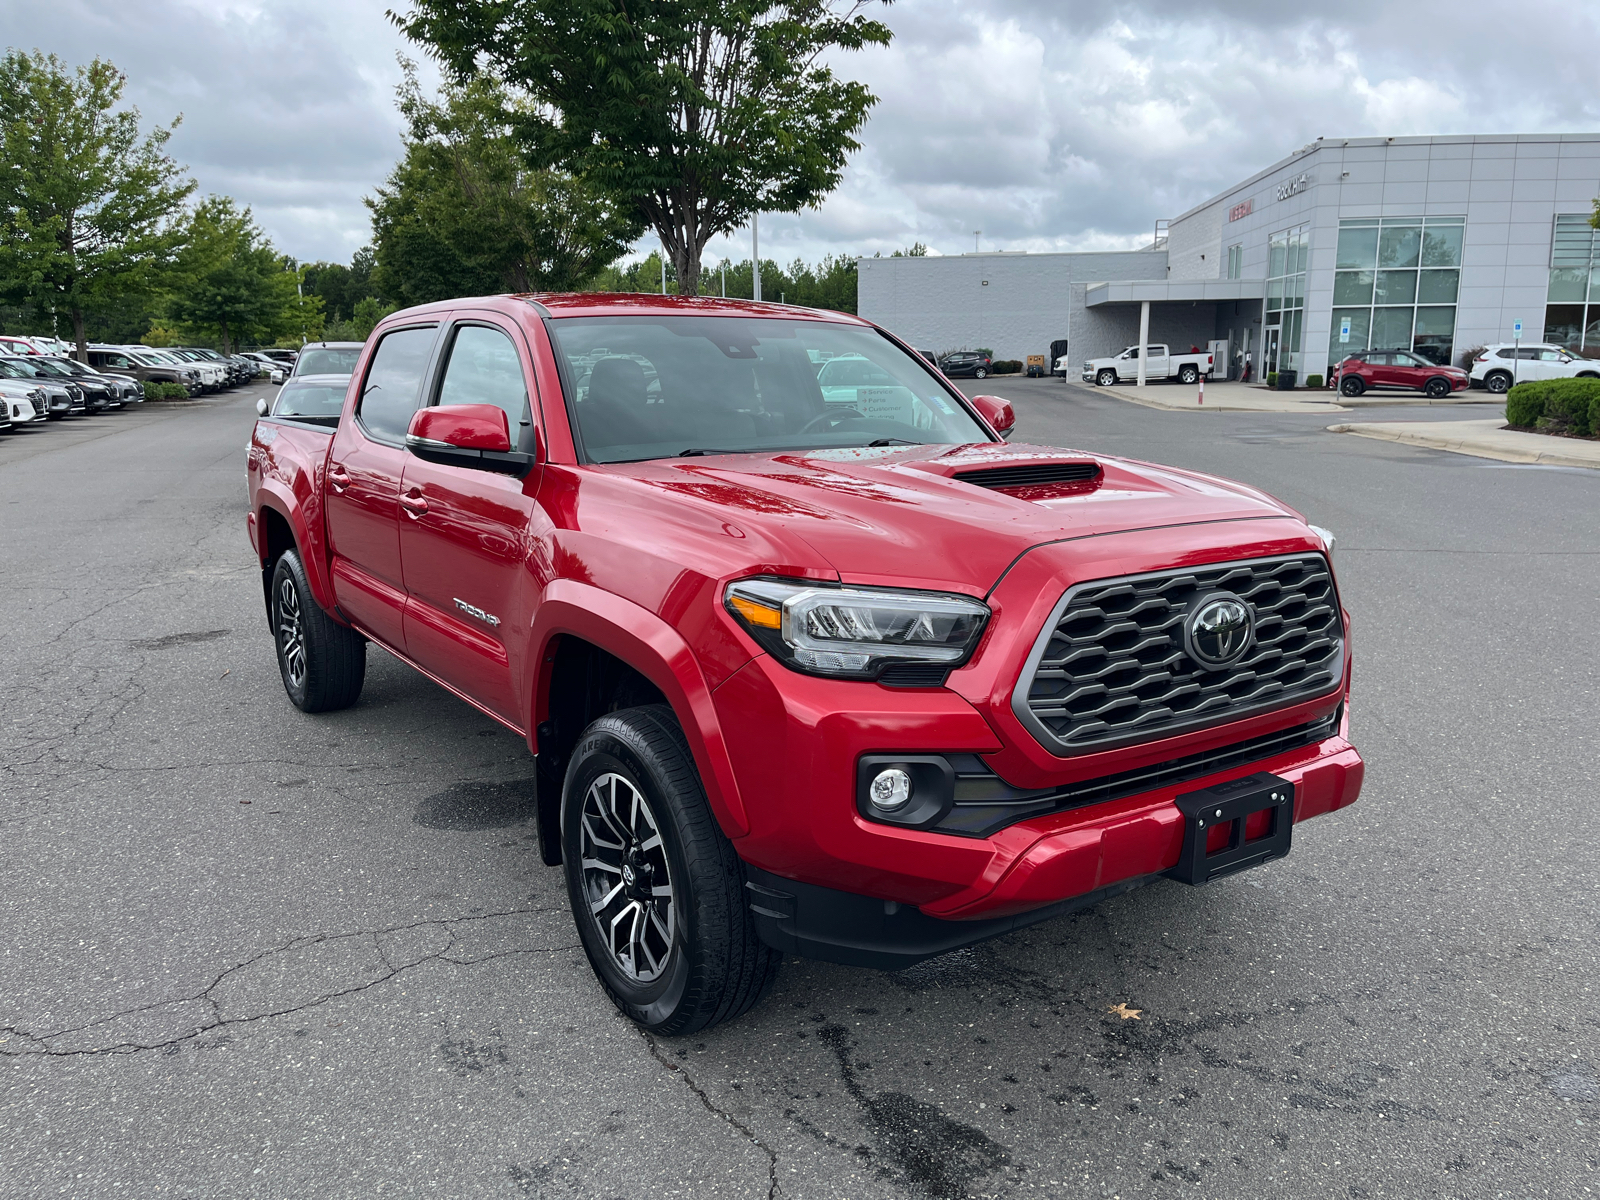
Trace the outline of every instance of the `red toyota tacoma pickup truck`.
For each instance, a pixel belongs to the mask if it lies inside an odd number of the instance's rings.
[[[288,698],[309,713],[355,704],[372,641],[524,738],[536,758],[534,807],[543,861],[563,865],[576,925],[598,979],[622,1011],[652,1031],[682,1034],[740,1014],[770,988],[783,952],[892,970],[1165,877],[1195,885],[1288,853],[1293,824],[1354,802],[1364,767],[1348,737],[1349,625],[1337,593],[1330,536],[1260,490],[1186,471],[1072,450],[1009,444],[1011,405],[994,397],[965,398],[906,343],[854,316],[767,304],[653,296],[546,295],[462,299],[393,314],[369,338],[345,395],[259,419],[249,448],[249,535],[260,560],[269,621]]]

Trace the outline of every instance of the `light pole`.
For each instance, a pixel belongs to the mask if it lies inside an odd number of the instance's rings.
[[[979,239],[981,234],[981,230],[974,230],[975,245],[974,248],[975,253],[980,252],[980,248]]]
[[[752,236],[753,295],[753,300],[758,301],[762,300],[758,237],[758,214],[752,214],[751,228]]]

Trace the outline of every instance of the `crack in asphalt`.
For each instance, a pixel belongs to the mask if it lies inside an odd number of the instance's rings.
[[[579,948],[579,943],[503,950],[471,957],[451,956],[458,944],[454,927],[497,918],[530,915],[550,910],[514,909],[461,917],[436,919],[383,928],[301,936],[267,949],[225,969],[199,992],[142,1005],[48,1033],[38,1033],[16,1026],[0,1026],[0,1057],[79,1057],[112,1054],[131,1054],[152,1050],[168,1050],[212,1031],[306,1011],[386,982],[429,962],[443,962],[464,968],[522,954],[554,954]],[[365,939],[384,966],[383,973],[365,982],[324,992],[302,1003],[232,1017],[224,1016],[221,1003],[212,995],[219,987],[254,965],[296,950],[335,943],[347,939]],[[212,1018],[183,1033],[153,1041],[120,1040],[97,1046],[61,1048],[50,1043],[113,1023],[185,1004],[204,1004],[211,1009]],[[448,938],[443,948],[396,965],[379,939],[395,934],[437,926]],[[29,1044],[16,1050],[5,1044],[13,1036]]]
[[[662,1053],[656,1040],[646,1029],[638,1029],[651,1054],[661,1065],[679,1076],[708,1112],[724,1121],[764,1152],[768,1160],[769,1200],[774,1200],[781,1192],[777,1175],[778,1157],[775,1151],[747,1125],[716,1104],[705,1090],[684,1067],[671,1061]]]

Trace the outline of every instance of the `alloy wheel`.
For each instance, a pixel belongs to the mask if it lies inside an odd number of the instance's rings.
[[[648,800],[631,780],[615,771],[601,774],[588,788],[582,809],[580,837],[582,888],[587,910],[615,966],[634,982],[649,983],[660,977],[670,962],[676,935],[675,891],[665,847]]]
[[[277,599],[277,629],[280,651],[287,676],[292,687],[297,690],[304,687],[307,672],[304,628],[299,597],[292,580],[286,577],[280,580]]]

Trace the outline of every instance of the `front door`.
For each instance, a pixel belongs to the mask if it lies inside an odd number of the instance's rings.
[[[399,532],[401,475],[407,459],[402,439],[420,400],[422,381],[438,334],[436,325],[396,329],[385,334],[366,368],[354,421],[342,422],[329,453],[325,504],[334,592],[338,607],[367,633],[395,649],[404,651],[403,615],[405,599]]]
[[[521,730],[527,710],[517,699],[532,687],[521,685],[511,649],[526,639],[538,586],[524,566],[537,516],[538,467],[522,479],[481,469],[432,462],[407,454],[401,488],[405,513],[399,529],[407,595],[405,631],[408,656],[428,671]],[[521,332],[488,320],[466,319],[451,328],[435,399],[438,404],[491,404],[506,410],[513,446],[531,453],[535,440],[530,393],[531,364]]]
[[[1260,378],[1264,382],[1268,374],[1277,372],[1279,368],[1278,364],[1281,326],[1264,327],[1263,333]]]

